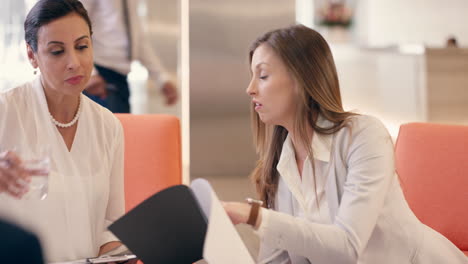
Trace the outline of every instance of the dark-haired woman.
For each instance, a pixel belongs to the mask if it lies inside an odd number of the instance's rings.
[[[1,93],[0,98],[0,146],[4,152],[0,155],[0,215],[35,232],[38,236],[45,250],[45,255],[48,262],[75,260],[98,255],[119,245],[116,238],[107,230],[107,226],[124,213],[123,166],[123,133],[121,125],[112,113],[83,96],[82,92],[90,76],[93,65],[92,31],[87,12],[78,0],[39,0],[29,13],[24,24],[28,58],[34,69],[39,69],[40,74],[34,81]],[[21,154],[34,154],[45,144],[49,145],[51,164],[48,183],[48,197],[44,200],[34,200],[22,199],[31,177],[30,173],[21,166]],[[20,149],[22,153],[16,153],[14,149]]]
[[[254,134],[259,160],[252,175],[259,197],[266,208],[260,208],[256,202],[251,200],[251,204],[231,202],[224,205],[233,223],[249,223],[257,230],[261,240],[259,263],[325,264],[408,264],[412,263],[429,264],[449,263],[453,264],[468,263],[468,258],[447,239],[419,221],[407,205],[395,172],[392,140],[383,124],[375,118],[344,111],[341,100],[338,79],[332,55],[326,41],[315,30],[300,25],[271,31],[255,41],[250,51],[252,79],[246,91],[252,99],[251,105]]]

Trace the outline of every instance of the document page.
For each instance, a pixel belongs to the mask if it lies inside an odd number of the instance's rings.
[[[206,261],[210,264],[237,264],[241,263],[246,264],[253,264],[255,263],[248,251],[234,226],[229,218],[217,196],[207,181],[203,179],[196,179],[191,183],[191,188],[197,199],[208,220],[208,224],[204,247],[203,256]]]

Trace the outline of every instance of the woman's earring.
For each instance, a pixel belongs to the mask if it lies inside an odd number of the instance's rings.
[[[37,70],[36,69],[33,71],[34,75],[38,74],[37,73]]]

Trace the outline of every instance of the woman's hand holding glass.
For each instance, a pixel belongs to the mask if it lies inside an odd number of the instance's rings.
[[[50,163],[48,155],[41,158],[23,160],[13,151],[5,151],[0,153],[0,193],[5,193],[20,200],[26,195],[32,198],[34,189],[38,189],[38,199],[43,200],[47,195],[47,178],[49,174]]]

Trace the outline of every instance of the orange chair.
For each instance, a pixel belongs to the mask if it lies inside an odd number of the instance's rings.
[[[177,117],[166,115],[147,115],[115,114],[123,126],[125,142],[125,162],[124,166],[125,182],[125,193],[126,211],[128,211],[155,193],[172,185],[181,184],[182,180],[181,171],[181,145],[180,124]]]
[[[442,234],[450,240],[468,256],[468,126],[444,125],[424,123],[409,123],[401,126],[396,145],[396,169],[401,181],[402,188],[409,205],[420,221]]]

